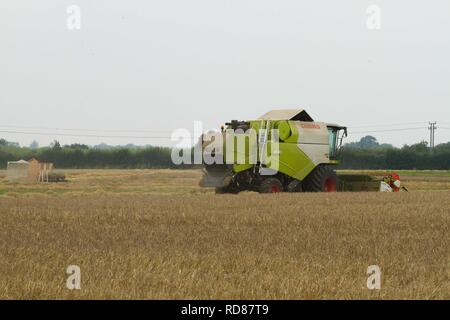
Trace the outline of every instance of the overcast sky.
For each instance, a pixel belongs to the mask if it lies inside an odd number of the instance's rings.
[[[438,121],[437,143],[450,141],[450,109],[450,2],[446,0],[414,1],[408,0],[324,0],[320,1],[278,0],[127,0],[38,0],[6,0],[0,2],[0,136],[27,145],[34,139],[44,146],[56,137],[61,143],[156,144],[170,145],[170,140],[154,139],[155,136],[170,136],[172,129],[183,128],[193,130],[194,120],[202,120],[205,129],[220,127],[223,122],[233,119],[253,119],[273,108],[305,108],[315,120],[339,123],[351,127],[349,141],[356,140],[370,131],[424,127],[419,130],[372,132],[381,141],[400,146],[428,139],[427,121]],[[81,10],[81,30],[68,30],[66,8],[76,4]],[[369,5],[377,5],[381,10],[381,29],[372,30],[367,27]],[[37,132],[32,135],[12,132]]]

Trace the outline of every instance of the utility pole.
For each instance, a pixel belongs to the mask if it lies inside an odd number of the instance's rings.
[[[430,127],[429,125],[428,129],[430,130],[430,152],[432,153],[434,152],[435,142],[435,131],[437,128],[436,124],[438,123],[436,122],[429,122]]]

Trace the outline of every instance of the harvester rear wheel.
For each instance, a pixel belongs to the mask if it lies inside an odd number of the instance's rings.
[[[339,183],[338,181],[338,177],[334,170],[328,166],[323,165],[317,167],[306,179],[304,183],[304,190],[308,192],[337,192]]]
[[[279,179],[278,179],[274,177],[268,177],[270,178],[265,178],[261,183],[258,189],[259,193],[278,193],[283,191],[283,186]]]

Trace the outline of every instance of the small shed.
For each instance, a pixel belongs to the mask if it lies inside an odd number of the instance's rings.
[[[10,181],[17,181],[29,179],[28,178],[29,162],[24,160],[20,160],[18,161],[8,161],[7,166],[6,175],[6,179]]]

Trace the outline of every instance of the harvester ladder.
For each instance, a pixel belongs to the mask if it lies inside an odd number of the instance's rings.
[[[266,154],[267,144],[269,135],[270,121],[271,120],[266,120],[268,121],[261,121],[261,130],[264,130],[264,133],[259,135],[259,142],[260,146],[259,146],[258,150],[260,150],[260,155],[259,160],[260,158],[259,165],[259,170],[260,172],[263,164],[264,162],[265,164]]]

